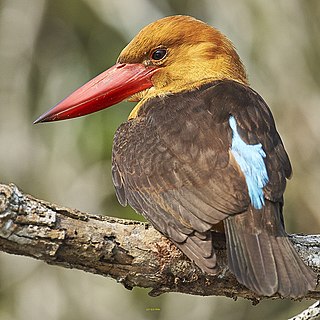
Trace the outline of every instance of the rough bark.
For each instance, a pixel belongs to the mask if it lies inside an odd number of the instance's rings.
[[[237,282],[234,276],[229,272],[226,262],[225,240],[222,234],[215,234],[215,243],[221,272],[215,276],[206,276],[168,240],[147,223],[119,219],[111,217],[93,215],[66,208],[25,195],[13,184],[8,185],[0,184],[0,250],[8,253],[27,256],[42,260],[50,264],[57,265],[68,268],[75,268],[113,278],[129,289],[138,286],[152,289],[150,295],[155,296],[167,292],[178,292],[196,295],[222,295],[234,298],[241,297],[250,299],[255,303],[265,297],[259,297]],[[304,261],[320,274],[320,235],[290,235],[291,240]],[[320,289],[308,293],[307,298],[320,299]]]

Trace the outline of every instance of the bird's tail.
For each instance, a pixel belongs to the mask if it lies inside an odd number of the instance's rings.
[[[298,298],[303,296],[310,290],[314,289],[316,285],[316,274],[307,266],[306,266],[293,247],[286,234],[281,219],[282,216],[280,208],[280,204],[266,201],[265,206],[260,210],[250,207],[247,212],[227,218],[224,222],[227,241],[228,262],[230,270],[234,273],[238,281],[257,293],[264,296],[270,296],[277,293],[284,297]]]

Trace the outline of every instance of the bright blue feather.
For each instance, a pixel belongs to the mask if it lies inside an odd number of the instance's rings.
[[[251,202],[253,206],[257,209],[261,209],[265,203],[264,200],[263,187],[268,183],[269,179],[264,159],[266,155],[262,147],[261,143],[254,145],[249,145],[244,142],[241,138],[237,130],[237,124],[235,118],[232,116],[229,117],[229,123],[233,133],[231,151],[241,169],[244,174],[246,181]]]

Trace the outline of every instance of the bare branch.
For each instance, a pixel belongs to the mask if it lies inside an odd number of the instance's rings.
[[[209,276],[204,274],[169,241],[148,224],[144,223],[88,214],[55,205],[21,193],[16,186],[0,184],[0,250],[8,253],[29,256],[51,264],[69,268],[75,268],[113,278],[129,289],[135,286],[151,288],[150,295],[155,296],[165,292],[178,292],[196,295],[222,295],[234,298],[243,297],[251,300],[256,303],[263,298],[258,296],[237,282],[234,276],[229,272],[226,262],[225,238],[222,234],[215,234],[215,245],[221,270],[217,276]],[[316,272],[320,273],[320,235],[292,235],[291,239],[295,247],[305,262],[313,268]],[[309,293],[306,297],[320,299],[320,289]]]
[[[319,318],[320,314],[320,301],[318,301],[312,305],[308,308],[296,316],[293,317],[288,320],[314,320]]]

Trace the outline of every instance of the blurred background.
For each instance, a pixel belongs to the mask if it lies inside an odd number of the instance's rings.
[[[68,0],[0,0],[0,182],[15,183],[23,190],[39,198],[88,212],[133,219],[143,219],[128,208],[122,208],[115,198],[110,172],[112,137],[117,127],[125,121],[134,104],[124,103],[93,115],[75,120],[33,126],[32,122],[41,114],[88,80],[113,64],[121,50],[143,26],[161,17],[176,14],[192,15],[218,28],[233,41],[247,69],[252,87],[260,93],[271,107],[294,168],[294,175],[287,187],[285,213],[287,230],[292,233],[319,233],[320,141],[320,0],[249,0],[245,1],[229,0]],[[222,297],[198,297],[179,294],[168,294],[155,298],[148,297],[148,290],[136,288],[132,291],[127,290],[113,280],[75,270],[71,270],[50,266],[35,260],[0,253],[0,320],[75,319],[161,319],[287,319],[303,309],[312,302],[264,301],[255,306],[243,299],[236,301]],[[156,307],[161,311],[147,311]]]

